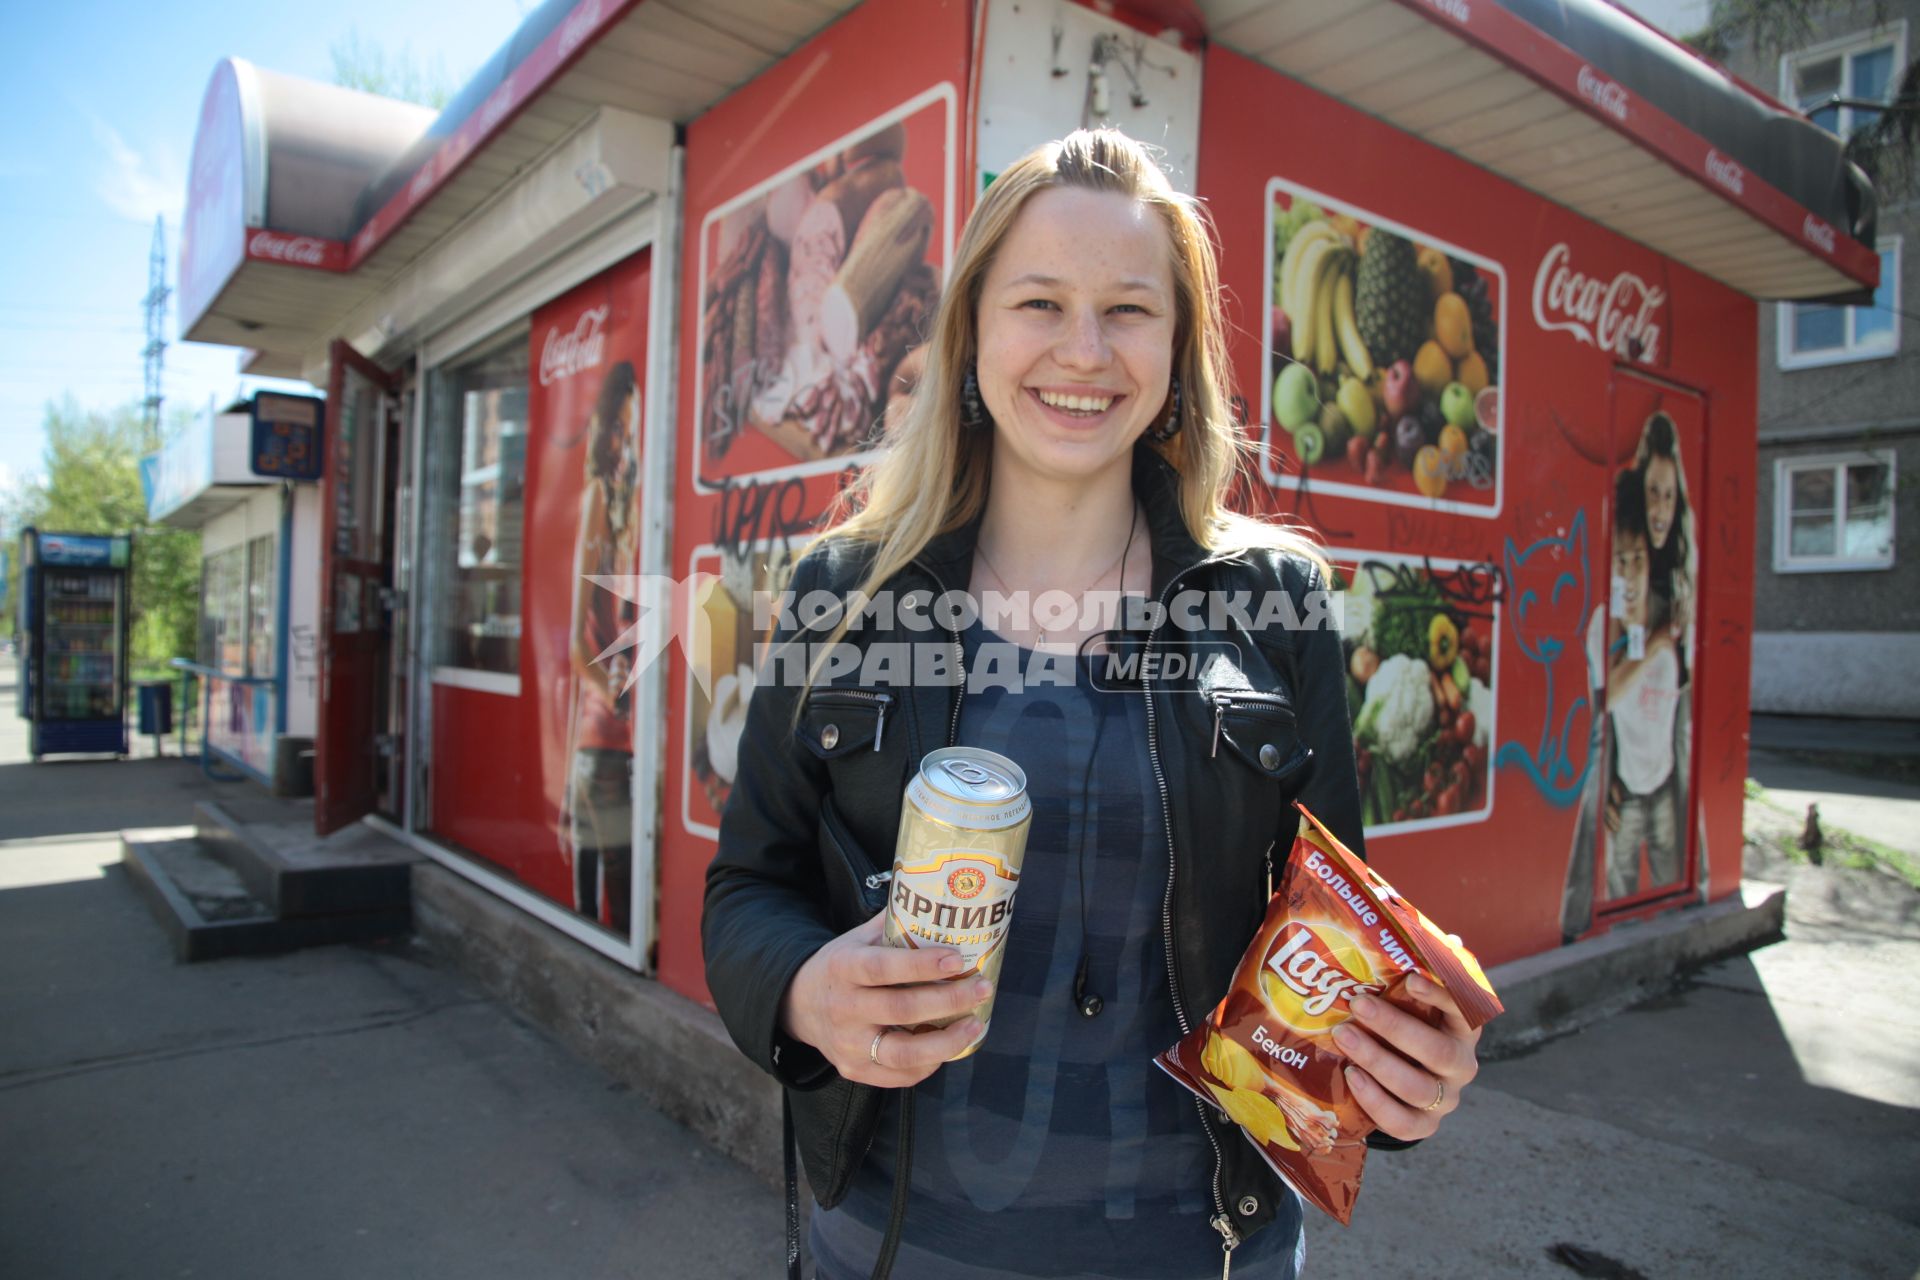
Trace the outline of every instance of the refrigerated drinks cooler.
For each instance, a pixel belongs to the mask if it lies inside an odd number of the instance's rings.
[[[20,713],[30,721],[29,746],[33,760],[53,754],[127,754],[128,746],[126,719],[128,618],[132,548],[130,537],[43,533],[30,528],[22,533],[22,637]]]

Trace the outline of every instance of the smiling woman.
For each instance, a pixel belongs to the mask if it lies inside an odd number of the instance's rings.
[[[1217,273],[1209,227],[1137,142],[1096,130],[1036,149],[1001,173],[967,222],[914,397],[847,498],[846,518],[800,559],[790,592],[907,602],[913,593],[998,594],[1012,609],[953,622],[942,637],[863,617],[781,628],[775,646],[826,640],[804,681],[776,657],[754,692],[707,890],[703,937],[710,993],[740,1048],[786,1085],[800,1153],[822,1208],[812,1218],[816,1274],[829,1280],[896,1270],[920,1280],[976,1280],[1005,1275],[1218,1275],[1223,1251],[1242,1277],[1291,1278],[1300,1260],[1300,1203],[1227,1121],[1193,1102],[1150,1063],[1215,1002],[1262,914],[1270,848],[1293,837],[1297,799],[1357,851],[1362,836],[1340,643],[1316,597],[1328,584],[1325,560],[1296,532],[1234,513],[1223,502],[1248,447],[1228,408]],[[878,918],[906,781],[924,755],[946,745],[1008,756],[1028,778],[1032,819],[989,1030],[972,1011],[991,992],[950,946],[886,947]],[[1407,1140],[1429,1135],[1473,1074],[1473,1041],[1405,1015],[1368,1031],[1351,1089],[1382,1132]],[[1297,626],[1211,620],[1128,635],[1097,597],[1170,598],[1180,589],[1259,602],[1281,597]],[[837,661],[844,645],[872,654],[919,643],[950,669],[878,688],[876,664]],[[1141,640],[1208,656],[1179,675],[1140,667],[1122,688],[1099,658]],[[898,705],[905,728],[882,729]]]

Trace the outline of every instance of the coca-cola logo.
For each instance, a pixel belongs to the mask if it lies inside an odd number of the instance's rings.
[[[416,201],[424,197],[431,189],[435,181],[437,166],[431,157],[415,174],[409,185],[407,198],[411,201]]]
[[[601,0],[590,0],[587,4],[580,6],[564,20],[559,33],[558,53],[563,58],[584,42],[601,20]]]
[[[1709,178],[1736,195],[1744,195],[1744,168],[1736,162],[1710,149],[1706,157],[1705,170]]]
[[[306,236],[288,236],[262,230],[255,233],[248,242],[248,256],[316,268],[326,265],[327,242],[319,238]]]
[[[1811,243],[1830,254],[1836,250],[1836,236],[1834,227],[1808,213],[1803,223],[1803,235]]]
[[[514,77],[510,76],[484,102],[478,116],[478,127],[483,134],[489,131],[504,118],[517,96],[517,88]]]
[[[539,376],[540,384],[546,387],[554,381],[567,378],[582,370],[599,366],[604,359],[606,336],[603,328],[610,312],[610,304],[605,304],[583,312],[570,332],[562,333],[557,327],[549,329],[542,347]]]
[[[1555,245],[1542,259],[1535,278],[1532,296],[1533,319],[1542,330],[1567,332],[1583,342],[1626,359],[1652,364],[1658,359],[1661,330],[1657,315],[1667,299],[1666,291],[1630,272],[1620,271],[1610,281],[1573,270],[1569,246],[1564,242]]]
[[[1622,86],[1598,73],[1589,65],[1582,65],[1577,77],[1578,92],[1600,109],[1620,121],[1625,121],[1628,114],[1628,93]]]

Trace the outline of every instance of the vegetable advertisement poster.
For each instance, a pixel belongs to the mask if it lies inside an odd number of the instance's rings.
[[[1483,565],[1381,553],[1342,553],[1335,567],[1346,587],[1342,640],[1364,827],[1370,833],[1485,820],[1492,812],[1493,790],[1490,744],[1494,742],[1499,615],[1496,576]]]

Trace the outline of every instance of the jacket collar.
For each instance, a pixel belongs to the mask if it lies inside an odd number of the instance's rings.
[[[1192,538],[1183,518],[1180,505],[1178,472],[1155,448],[1137,443],[1132,454],[1132,486],[1143,511],[1153,551],[1153,595],[1160,596],[1173,577],[1210,558],[1209,553]],[[985,508],[968,522],[933,538],[914,560],[945,589],[964,589],[971,576],[971,566]]]

